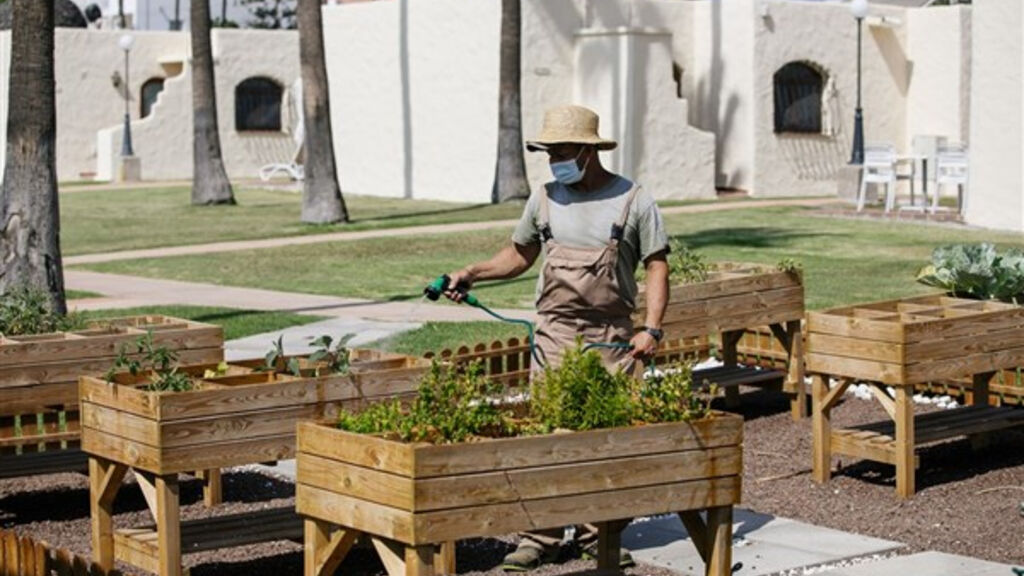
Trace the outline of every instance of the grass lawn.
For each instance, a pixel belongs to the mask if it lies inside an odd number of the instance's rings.
[[[1005,245],[1024,245],[1024,236],[940,226],[819,217],[808,208],[778,207],[668,216],[665,220],[670,232],[713,260],[737,260],[774,264],[783,258],[794,258],[804,264],[808,307],[812,309],[911,295],[933,290],[914,282],[915,273],[928,259],[933,248],[941,243],[990,241]],[[414,241],[407,238],[380,239],[195,256],[104,263],[86,266],[98,271],[321,294],[389,300],[419,299],[423,285],[439,274],[489,256],[508,241],[510,230],[428,236]],[[530,307],[537,273],[537,266],[518,279],[478,286],[474,292],[490,306]]]
[[[525,342],[528,338],[527,331],[521,326],[497,322],[482,321],[480,322],[429,322],[417,329],[400,333],[394,336],[370,343],[366,347],[386,350],[409,355],[419,356],[428,351],[438,352],[447,349],[456,350],[459,346],[480,342],[490,343],[495,340],[506,342],[513,337]]]
[[[93,298],[101,297],[102,295],[98,293],[88,291],[76,290],[65,290],[65,296],[66,300],[78,299]]]
[[[445,223],[519,218],[523,203],[497,205],[477,205],[432,201],[379,198],[349,195],[345,198],[352,220],[351,224],[325,226],[309,225],[300,223],[301,193],[253,189],[236,189],[237,206],[191,207],[189,187],[178,187],[157,189],[89,191],[61,195],[62,247],[65,256],[102,252],[227,241]]]
[[[223,326],[225,341],[310,323],[326,319],[321,317],[280,312],[274,312],[213,307],[174,305],[176,306],[154,306],[124,309],[89,311],[80,313],[87,319],[105,318],[138,315],[166,315]]]

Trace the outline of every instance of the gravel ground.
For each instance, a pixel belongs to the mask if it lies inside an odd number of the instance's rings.
[[[1024,563],[1024,520],[1019,507],[1024,497],[1024,431],[1003,434],[987,448],[973,453],[965,440],[924,449],[917,477],[918,493],[910,502],[895,498],[893,467],[863,462],[837,462],[839,470],[829,485],[817,485],[810,480],[811,444],[810,420],[792,422],[786,401],[777,395],[753,391],[744,394],[745,444],[744,507],[831,528],[905,542],[909,547],[900,553],[934,550],[1008,563]],[[87,478],[79,475],[64,474],[0,481],[0,524],[86,556],[91,552]],[[294,488],[290,483],[247,470],[235,470],[224,475],[225,504],[211,511],[202,507],[200,483],[191,479],[181,480],[182,517],[186,519],[293,505]],[[184,560],[194,576],[216,575],[299,574],[302,567],[301,546],[290,541],[188,555]],[[500,575],[500,559],[512,549],[513,537],[460,542],[458,552],[458,573]],[[134,485],[123,488],[114,507],[116,527],[136,526],[151,522],[141,494]],[[840,426],[877,420],[885,417],[880,405],[848,396],[833,412],[834,423]],[[378,576],[384,573],[374,554],[367,550],[354,549],[342,569],[357,576]],[[572,559],[539,570],[537,576],[577,573],[593,568],[594,564]],[[632,575],[671,576],[671,571],[642,564],[628,573]],[[918,411],[935,410],[933,406],[918,406]]]

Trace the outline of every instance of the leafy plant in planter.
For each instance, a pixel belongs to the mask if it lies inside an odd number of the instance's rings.
[[[347,347],[348,342],[354,338],[356,334],[346,334],[340,338],[335,345],[332,336],[326,335],[320,336],[311,342],[310,346],[316,349],[308,357],[309,363],[313,364],[313,376],[318,377],[324,374],[347,374],[350,368],[350,351]],[[269,371],[288,372],[296,376],[303,376],[303,369],[301,359],[297,357],[288,357],[283,350],[283,335],[274,342],[271,350],[266,354],[264,370]]]
[[[135,346],[136,352],[142,358],[135,358],[129,355],[127,345],[121,347],[113,365],[106,375],[107,382],[113,382],[116,372],[128,371],[132,376],[136,376],[145,371],[150,371],[149,382],[145,389],[149,391],[168,391],[179,392],[192,390],[194,386],[192,378],[188,375],[178,371],[178,357],[176,353],[165,347],[154,347],[151,331],[140,337]]]
[[[22,286],[0,294],[0,334],[11,336],[36,334],[79,329],[85,326],[85,318],[74,312],[67,315],[56,314],[51,308],[48,295],[44,291],[27,286]]]
[[[926,285],[940,288],[957,297],[984,300],[991,299],[1018,304],[1024,301],[1024,252],[1015,248],[1009,249],[1000,254],[992,243],[956,244],[937,247],[932,254],[932,262],[917,273],[917,281]]]
[[[339,422],[340,429],[358,433],[395,435],[400,440],[409,442],[454,443],[481,436],[503,436],[511,432],[510,418],[491,399],[501,390],[486,378],[482,367],[477,361],[462,370],[452,365],[444,366],[435,361],[421,382],[418,397],[406,406],[398,400],[373,404],[360,413],[342,412]]]
[[[670,251],[667,257],[670,281],[674,284],[690,284],[702,282],[707,280],[710,272],[714,271],[714,264],[707,262],[703,255],[690,248],[680,240],[672,239],[670,243]],[[636,278],[640,282],[644,281],[646,275],[643,267],[639,267],[636,274]]]
[[[671,369],[658,377],[639,381],[620,371],[612,373],[605,369],[597,351],[584,351],[578,346],[567,352],[560,367],[546,369],[545,374],[531,385],[528,418],[517,418],[512,406],[505,404],[500,396],[503,388],[488,381],[479,362],[461,370],[453,366],[443,366],[435,362],[421,384],[418,397],[409,405],[396,401],[372,405],[360,413],[342,412],[338,428],[355,433],[380,434],[408,442],[457,443],[477,437],[500,437],[550,433],[557,430],[578,431],[643,424],[697,420],[710,415],[710,395],[706,397],[692,390],[692,372],[689,365]]]

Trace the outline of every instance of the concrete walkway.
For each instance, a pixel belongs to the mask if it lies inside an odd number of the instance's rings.
[[[491,319],[487,315],[476,309],[446,302],[434,303],[421,299],[403,302],[378,302],[366,300],[187,282],[146,278],[75,270],[65,270],[65,284],[68,289],[96,292],[106,297],[74,300],[69,303],[70,308],[81,310],[129,308],[142,306],[182,304],[271,311],[280,311],[319,316],[342,317],[352,319],[361,318],[387,322],[467,321]],[[498,314],[525,319],[533,319],[533,311],[497,309]]]
[[[325,234],[223,242],[205,244],[91,254],[68,257],[64,259],[65,266],[138,259],[230,252],[246,250],[321,243],[412,236],[420,236],[488,230],[514,227],[518,220],[508,220],[456,223],[397,228],[390,228],[351,232],[337,232]],[[834,198],[797,199],[723,202],[670,207],[662,209],[662,215],[707,213],[761,207],[798,206],[818,206],[834,204],[838,201]]]
[[[311,352],[310,343],[315,339],[323,335],[331,336],[335,342],[346,335],[351,334],[356,336],[349,342],[348,347],[363,347],[372,342],[395,335],[401,332],[417,328],[421,324],[412,322],[387,322],[359,319],[333,318],[300,326],[293,326],[286,329],[259,334],[225,342],[225,360],[232,361],[263,357],[280,336],[285,353],[289,355],[305,354]]]

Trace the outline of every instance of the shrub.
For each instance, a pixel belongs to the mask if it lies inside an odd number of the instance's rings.
[[[28,286],[22,286],[10,290],[0,295],[0,333],[8,336],[27,335],[78,329],[85,326],[85,319],[76,313],[64,315],[53,312],[48,294],[44,291]]]

